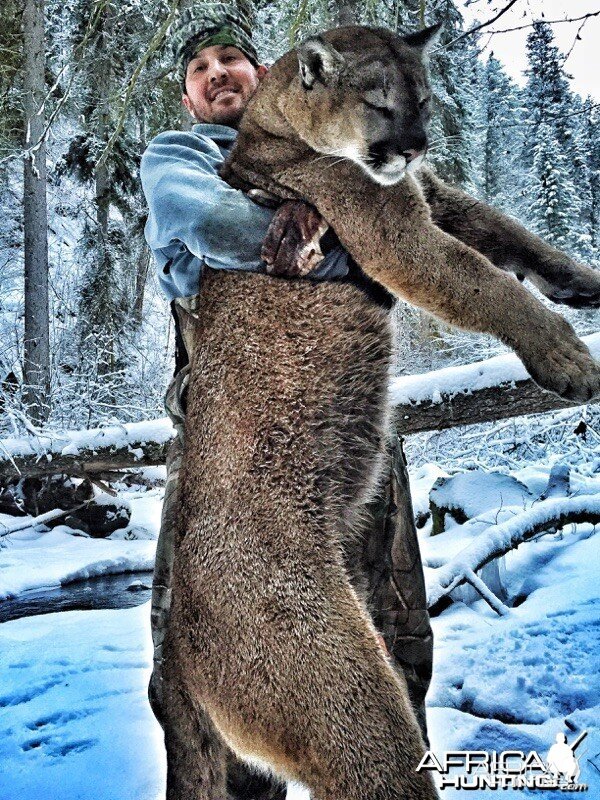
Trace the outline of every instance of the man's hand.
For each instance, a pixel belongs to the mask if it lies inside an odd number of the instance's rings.
[[[301,201],[285,201],[276,212],[268,230],[262,250],[261,256],[267,264],[267,273],[274,275],[296,277],[305,276],[320,264],[324,257],[320,247],[320,240],[328,228],[327,224],[314,207]]]

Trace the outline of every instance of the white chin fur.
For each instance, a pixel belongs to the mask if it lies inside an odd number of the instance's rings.
[[[407,173],[413,173],[418,170],[423,163],[425,158],[425,154],[419,154],[414,160],[410,161],[407,167]]]
[[[384,186],[391,186],[401,181],[405,176],[407,170],[403,169],[394,173],[376,173],[368,169],[367,171],[370,176],[377,183]]]
[[[407,169],[404,166],[393,169],[381,170],[376,171],[364,164],[360,164],[372,180],[381,185],[386,186],[394,185],[404,178]]]
[[[398,156],[379,169],[375,171],[370,166],[364,165],[367,172],[374,181],[381,185],[388,186],[396,184],[405,176],[407,168],[406,163],[406,159],[402,156]]]
[[[424,156],[420,155],[407,165],[406,160],[403,156],[399,156],[376,171],[362,160],[359,149],[354,145],[346,145],[346,146],[326,154],[332,157],[340,157],[349,159],[361,167],[374,182],[384,186],[390,186],[396,184],[404,178],[407,172],[412,173],[423,163]]]

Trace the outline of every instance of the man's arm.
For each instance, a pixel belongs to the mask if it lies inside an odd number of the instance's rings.
[[[167,132],[156,137],[144,153],[141,169],[142,182],[150,212],[146,232],[150,246],[154,249],[164,248],[175,242],[181,242],[191,253],[210,267],[222,269],[260,270],[262,245],[274,212],[254,203],[241,192],[232,188],[219,177],[217,171],[222,159],[216,145],[192,133],[180,132]]]
[[[254,271],[293,276],[307,275],[326,280],[348,274],[346,255],[339,248],[323,257],[319,247],[319,239],[325,226],[320,218],[312,219],[306,212],[289,217],[285,229],[281,232],[281,215],[277,216],[276,229],[282,236],[275,250],[271,249],[266,267],[263,245],[271,226],[274,211],[257,204],[242,192],[229,186],[217,173],[223,158],[215,143],[191,133],[173,131],[161,134],[152,141],[142,159],[141,178],[149,209],[146,237],[151,248],[163,260],[161,282],[170,297],[194,294],[198,291],[202,264],[214,269]]]
[[[426,168],[419,170],[418,178],[430,208],[434,223],[444,231],[486,256],[495,266],[515,273],[521,278],[527,278],[545,295],[554,302],[566,304],[575,307],[596,307],[600,305],[600,272],[578,263],[562,252],[528,231],[512,218],[459,190],[444,183]]]

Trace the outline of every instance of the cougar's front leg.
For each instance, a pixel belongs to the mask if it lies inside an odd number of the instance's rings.
[[[395,294],[452,324],[467,330],[492,334],[512,348],[521,359],[534,380],[542,387],[574,402],[585,402],[600,394],[600,368],[565,319],[546,308],[514,278],[495,266],[479,253],[443,231],[433,223],[424,197],[417,183],[410,176],[390,188],[374,184],[358,166],[346,161],[326,168],[306,164],[283,172],[277,179],[295,189],[316,206],[336,232],[341,241],[365,272]]]
[[[600,271],[578,263],[567,255],[530,232],[516,221],[494,208],[470,196],[458,189],[447,185],[426,168],[418,172],[418,178],[430,208],[433,221],[443,230],[484,255],[497,267],[513,272],[522,278],[527,278],[546,296],[554,302],[579,308],[600,306]]]

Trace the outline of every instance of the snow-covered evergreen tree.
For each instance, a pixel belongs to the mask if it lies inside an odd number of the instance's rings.
[[[571,169],[580,207],[578,226],[580,239],[577,249],[581,256],[590,260],[597,259],[598,229],[598,217],[600,162],[600,129],[597,112],[590,97],[584,102],[579,96],[574,96],[572,105],[573,111],[571,122],[573,130],[573,141]]]
[[[477,44],[472,36],[453,42],[464,32],[463,19],[454,0],[438,0],[426,5],[426,20],[429,25],[441,20],[443,24],[439,48],[432,54],[430,63],[434,102],[434,114],[431,126],[431,145],[430,160],[444,179],[473,191],[477,183],[475,162],[479,75],[481,67],[477,57]]]
[[[570,91],[559,50],[554,43],[554,36],[551,26],[544,22],[536,22],[527,39],[528,66],[527,73],[528,79],[525,91],[525,136],[523,158],[528,174],[523,212],[526,221],[532,229],[556,245],[576,254],[588,255],[589,243],[585,222],[585,205],[589,190],[588,178],[581,168],[586,159],[582,153],[574,117],[582,110]]]
[[[598,260],[597,248],[600,243],[600,112],[597,105],[588,97],[585,103],[583,121],[583,133],[584,147],[588,162],[588,169],[590,184],[590,205],[591,245],[596,260]]]
[[[518,197],[521,174],[520,158],[523,144],[523,132],[520,91],[517,85],[508,77],[501,64],[492,54],[486,63],[482,83],[483,132],[482,151],[483,162],[482,169],[482,193],[487,201],[508,212],[515,213],[515,201]]]
[[[571,249],[577,238],[575,229],[578,222],[573,210],[577,208],[575,188],[570,178],[567,157],[561,149],[553,130],[549,123],[541,123],[538,128],[539,139],[534,148],[531,176],[531,188],[532,202],[530,208],[530,220],[533,231],[559,248]]]
[[[546,124],[550,126],[561,149],[566,151],[571,143],[571,132],[568,115],[571,110],[571,95],[567,78],[563,68],[561,55],[554,41],[554,34],[551,26],[543,21],[534,22],[531,33],[527,36],[527,48],[528,66],[526,73],[528,79],[525,91],[525,107],[527,111],[527,133],[524,155],[530,164],[533,160],[533,152],[540,138],[538,131],[539,125]]]

